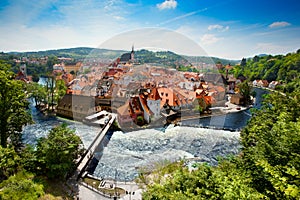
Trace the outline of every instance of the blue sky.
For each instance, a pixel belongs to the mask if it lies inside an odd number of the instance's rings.
[[[0,0],[0,51],[22,51],[43,50],[84,46],[89,47],[99,47],[104,42],[115,36],[129,31],[151,27],[165,29],[182,34],[198,44],[208,55],[232,59],[239,59],[262,53],[273,54],[285,54],[300,49],[300,2],[293,0],[278,1],[260,0],[247,1],[241,0],[157,0],[148,1],[144,0],[56,0],[34,0],[30,1],[20,0]],[[138,45],[138,37],[135,41],[129,41]]]

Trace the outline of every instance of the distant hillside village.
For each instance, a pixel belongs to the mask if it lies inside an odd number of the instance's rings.
[[[230,94],[230,102],[238,105],[245,104],[244,98],[240,93],[238,87],[239,83],[243,82],[247,79],[241,75],[236,78],[231,74],[227,73],[234,68],[229,64],[224,66],[219,62],[215,66],[202,63],[202,66],[191,66],[191,69],[201,68],[205,67],[218,70],[210,70],[202,72],[182,71],[178,71],[178,68],[165,67],[147,63],[141,64],[135,58],[134,46],[131,52],[123,54],[112,62],[87,60],[83,62],[70,63],[71,58],[60,58],[60,63],[53,65],[52,74],[57,79],[64,80],[67,87],[66,93],[56,107],[57,115],[69,118],[80,120],[89,115],[104,110],[117,113],[119,124],[129,126],[137,125],[142,126],[165,119],[172,116],[185,115],[211,114],[211,107],[224,106],[228,99],[226,94]],[[257,80],[252,83],[256,86],[269,87],[274,89],[279,83],[274,81],[269,84],[264,80]],[[17,75],[16,79],[27,81],[32,79],[26,75],[26,65],[21,65],[20,70]],[[226,72],[222,74],[217,71]]]

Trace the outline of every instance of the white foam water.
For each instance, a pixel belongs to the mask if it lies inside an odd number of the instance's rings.
[[[94,171],[94,175],[100,177],[107,179],[116,179],[122,181],[132,180],[137,177],[139,172],[145,168],[152,168],[161,162],[168,161],[173,162],[182,159],[196,158],[203,162],[207,162],[211,164],[217,164],[217,156],[225,156],[229,154],[238,154],[240,146],[239,141],[239,132],[233,132],[221,130],[214,130],[201,128],[183,127],[174,127],[172,128],[167,128],[164,132],[153,129],[140,130],[127,133],[119,132],[114,132],[109,142],[101,154],[101,158],[98,165]]]

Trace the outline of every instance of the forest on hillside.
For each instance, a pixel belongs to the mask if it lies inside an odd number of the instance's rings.
[[[284,88],[280,88],[285,92],[292,92],[296,88],[300,88],[300,48],[298,51],[293,53],[289,53],[285,55],[279,55],[271,56],[273,55],[255,56],[252,58],[247,59],[243,58],[240,64],[235,66],[230,73],[233,73],[237,78],[239,75],[243,75],[248,78],[249,81],[258,80],[267,80],[268,82],[275,81],[279,81],[285,85]]]

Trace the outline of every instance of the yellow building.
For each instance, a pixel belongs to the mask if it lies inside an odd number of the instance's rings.
[[[75,73],[80,70],[80,69],[82,66],[82,62],[78,62],[75,64],[65,64],[64,69],[67,73],[70,73],[72,71],[76,72]]]

